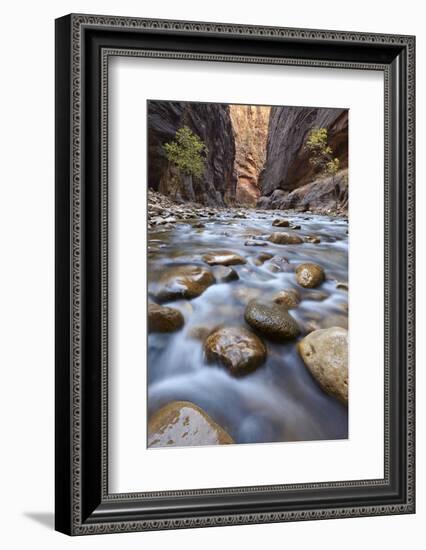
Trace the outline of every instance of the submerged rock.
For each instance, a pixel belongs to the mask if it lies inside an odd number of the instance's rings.
[[[296,308],[299,304],[301,299],[300,294],[296,289],[286,289],[279,292],[272,298],[274,303],[284,306],[288,309]]]
[[[196,325],[192,327],[188,330],[187,335],[189,338],[203,342],[209,335],[211,333],[219,327],[215,323],[210,325]]]
[[[305,237],[305,242],[310,243],[317,244],[321,242],[321,241],[320,237],[313,235],[309,235]]]
[[[346,404],[348,403],[348,331],[340,327],[332,327],[332,328],[317,330],[312,332],[300,341],[298,345],[298,351],[308,369],[325,392],[337,397],[341,401]]]
[[[301,237],[285,232],[282,232],[278,233],[272,233],[269,237],[269,241],[275,244],[299,244],[303,243],[303,239]]]
[[[269,339],[283,342],[294,339],[301,333],[297,322],[288,312],[286,308],[275,303],[264,302],[256,300],[253,300],[247,305],[244,316],[247,323],[254,329]]]
[[[312,291],[305,294],[304,295],[304,299],[308,300],[319,301],[323,301],[327,299],[329,295],[326,292],[322,291]]]
[[[267,245],[267,243],[266,242],[261,240],[250,239],[246,241],[245,241],[244,245],[247,246],[256,246],[263,247]]]
[[[218,251],[207,254],[203,256],[203,260],[210,265],[225,265],[225,266],[241,264],[245,264],[246,260],[238,254],[228,251]]]
[[[148,305],[148,324],[149,332],[173,332],[180,329],[184,324],[184,318],[181,312],[174,308],[161,306],[153,303]]]
[[[269,260],[267,267],[268,270],[274,273],[283,272],[293,272],[294,268],[286,257],[275,255]]]
[[[232,375],[239,376],[250,373],[263,364],[266,358],[266,349],[262,341],[254,334],[243,327],[223,327],[211,333],[205,341],[204,346],[206,357],[209,362],[219,362],[225,366]]]
[[[214,277],[210,270],[200,266],[190,265],[173,267],[167,270],[159,279],[159,288],[156,294],[157,299],[161,301],[167,301],[182,298],[187,299],[191,299],[200,295],[211,285],[215,283]]]
[[[289,227],[290,225],[290,224],[289,220],[283,219],[274,219],[272,223],[272,226],[281,227]]]
[[[148,424],[148,447],[185,446],[232,444],[234,441],[230,435],[220,426],[203,410],[191,402],[179,401],[172,401],[154,413],[150,418]]]
[[[247,305],[250,300],[260,297],[262,295],[262,291],[260,288],[252,287],[239,286],[234,290],[233,294],[236,299],[243,304]]]
[[[296,279],[299,285],[306,288],[313,288],[320,285],[325,279],[325,274],[323,268],[317,264],[311,263],[303,263],[298,266],[296,270]]]
[[[222,265],[218,265],[213,268],[213,274],[217,282],[222,282],[220,283],[233,281],[239,279],[239,274],[231,267]]]
[[[273,254],[266,252],[262,252],[254,259],[253,263],[256,265],[263,265],[265,261],[269,260],[269,259],[273,258]]]

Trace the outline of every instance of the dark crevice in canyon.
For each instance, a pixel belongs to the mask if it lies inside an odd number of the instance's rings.
[[[149,187],[168,196],[176,201],[192,201],[208,206],[223,206],[238,205],[262,208],[308,210],[325,213],[338,208],[341,213],[347,213],[348,182],[348,109],[325,108],[277,107],[184,102],[150,101],[148,105],[148,152],[149,156],[148,177]],[[200,178],[187,178],[168,162],[163,148],[164,144],[173,140],[177,130],[186,125],[204,142],[208,149],[204,172]],[[309,155],[305,145],[309,132],[314,127],[326,128],[328,132],[328,143],[339,160],[339,171],[335,177],[326,177],[320,174],[309,161]]]

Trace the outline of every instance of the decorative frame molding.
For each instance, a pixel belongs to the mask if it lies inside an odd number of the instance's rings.
[[[70,15],[56,21],[56,227],[57,238],[56,341],[56,529],[72,535],[239,524],[414,513],[414,501],[414,227],[415,41],[414,37],[329,31],[85,15]],[[108,398],[108,241],[108,142],[108,58],[121,56],[276,64],[384,71],[385,85],[385,390],[384,479],[371,480],[147,493],[108,494],[107,442]],[[196,502],[219,497],[225,499],[215,513],[205,513]],[[212,48],[228,49],[222,37],[228,37],[233,43],[228,52],[206,51],[201,41],[204,37],[215,38]],[[188,512],[173,510],[173,498],[188,498]],[[337,496],[326,505],[317,500],[320,492]],[[338,494],[355,496],[351,506],[340,504]],[[390,313],[396,308],[395,289],[402,319],[394,320]],[[88,366],[96,363],[95,381],[88,381]],[[88,206],[88,194],[99,205],[92,211]],[[158,36],[168,43],[160,49],[154,47]],[[237,511],[226,501],[227,496],[239,502]],[[89,147],[96,152],[94,162],[89,161]],[[395,418],[396,410],[405,412],[402,421]],[[306,500],[304,508],[290,504],[296,501]],[[291,55],[279,55],[287,50],[292,53],[297,44],[299,51]],[[365,491],[378,494],[369,501]],[[181,39],[182,45],[175,50],[172,45]],[[168,502],[160,511],[159,500]],[[231,48],[248,51],[236,54]],[[360,505],[355,497],[362,494]]]

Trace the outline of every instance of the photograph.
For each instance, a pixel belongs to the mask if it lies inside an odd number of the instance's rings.
[[[149,99],[147,103],[147,343],[147,448],[153,448],[242,444],[279,443],[348,439],[349,373],[349,291],[348,270],[349,244],[349,108],[339,107],[231,104]]]

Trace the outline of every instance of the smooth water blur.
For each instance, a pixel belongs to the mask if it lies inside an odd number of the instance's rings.
[[[303,297],[300,305],[289,312],[302,325],[310,321],[320,321],[334,315],[347,315],[348,292],[336,288],[336,281],[348,282],[348,225],[346,220],[312,215],[288,215],[291,221],[302,228],[293,232],[302,236],[313,235],[321,237],[321,244],[284,245],[244,246],[246,241],[255,238],[259,243],[273,232],[293,231],[270,226],[277,213],[255,211],[249,212],[247,219],[231,219],[232,211],[224,212],[220,217],[204,221],[205,227],[196,229],[189,223],[180,223],[172,228],[150,231],[149,238],[148,276],[150,291],[161,273],[168,267],[181,264],[206,265],[201,259],[205,253],[220,250],[236,252],[246,258],[247,264],[232,266],[239,273],[239,280],[211,286],[197,299],[173,301],[167,304],[180,310],[186,319],[182,330],[171,334],[150,334],[148,338],[148,415],[171,400],[188,400],[201,407],[231,434],[237,443],[249,443],[347,438],[348,432],[348,410],[336,400],[323,392],[304,365],[298,354],[295,341],[282,345],[264,340],[268,351],[267,362],[255,372],[241,378],[234,378],[221,365],[209,365],[204,360],[202,342],[190,337],[191,330],[199,326],[212,328],[218,325],[228,324],[245,326],[244,311],[246,303],[252,298],[267,299],[278,291],[289,288],[297,288]],[[303,289],[296,284],[294,269],[298,264],[307,261],[317,262],[325,269],[327,280],[317,289]],[[285,272],[271,272],[271,261],[255,266],[254,259],[264,251],[287,259],[290,263]],[[319,291],[326,292],[328,296],[323,302],[303,298]]]

